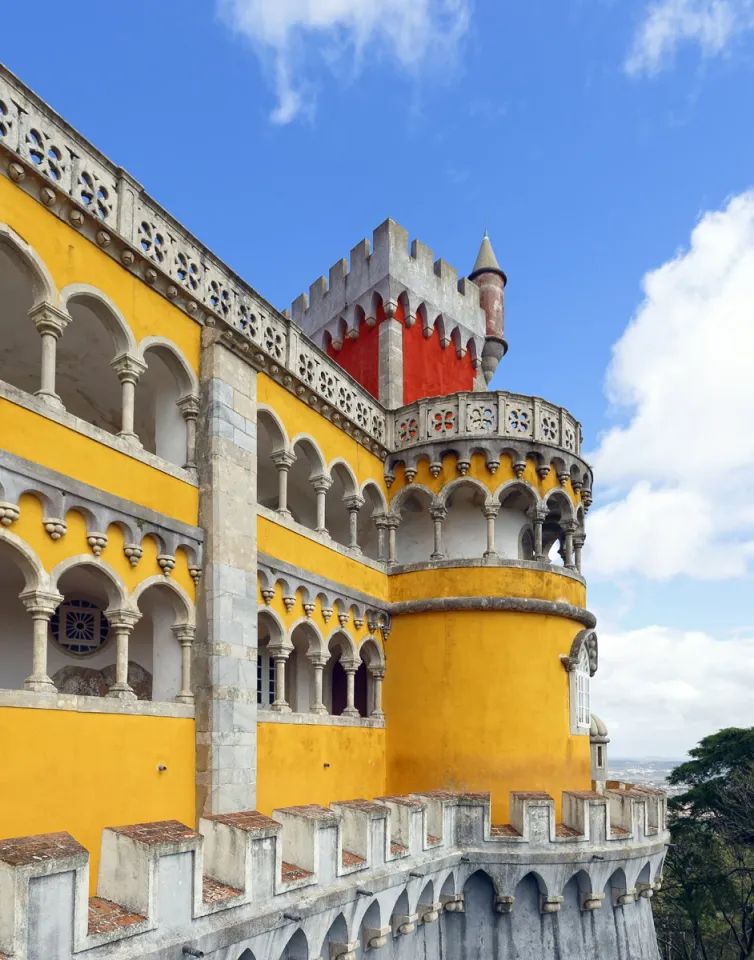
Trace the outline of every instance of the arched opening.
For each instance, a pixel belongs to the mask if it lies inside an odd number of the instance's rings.
[[[292,450],[296,458],[290,469],[288,479],[288,506],[294,521],[312,530],[317,529],[317,494],[315,488],[315,478],[326,478],[326,471],[323,456],[310,438],[302,437],[294,441]]]
[[[303,931],[299,929],[292,936],[280,956],[280,960],[309,960],[308,941]]]
[[[348,928],[342,913],[335,920],[331,925],[326,935],[321,948],[317,956],[325,958],[335,955],[335,951],[331,951],[331,946],[348,943]]]
[[[6,234],[0,232],[0,315],[2,330],[0,341],[0,379],[32,395],[40,389],[42,344],[34,322],[29,316],[30,309],[44,299],[43,285],[34,268],[10,242],[2,242]]]
[[[346,631],[339,631],[330,638],[328,645],[329,658],[324,670],[323,687],[323,699],[329,714],[337,716],[342,715],[347,706],[347,677],[342,661],[350,661],[354,656],[353,644]]]
[[[349,498],[358,498],[358,489],[354,476],[344,463],[337,463],[332,466],[331,472],[332,484],[326,495],[326,525],[331,538],[344,546],[349,546],[351,542],[350,529],[350,515],[348,507]]]
[[[293,628],[291,634],[292,650],[286,663],[286,685],[288,702],[293,712],[308,713],[314,702],[314,669],[309,655],[323,649],[324,645],[316,628],[310,621],[303,621]]]
[[[183,687],[181,643],[173,628],[181,624],[187,624],[192,613],[189,600],[180,596],[174,584],[165,583],[164,578],[155,580],[138,594],[137,602],[142,618],[136,626],[129,647],[129,651],[143,649],[143,660],[151,654],[152,693],[150,698],[155,701],[169,701],[177,698]]]
[[[396,559],[399,564],[420,563],[428,563],[434,547],[434,531],[432,518],[428,509],[433,499],[432,492],[423,487],[411,485],[400,492],[400,501],[393,503],[391,513],[400,515],[400,524],[396,531]]]
[[[112,363],[114,359],[128,352],[130,343],[120,320],[105,303],[89,293],[73,293],[68,299],[67,308],[71,321],[57,345],[56,385],[57,391],[66,410],[73,415],[113,434],[120,432],[122,417],[122,387]]]
[[[384,495],[376,483],[370,481],[363,487],[362,494],[365,502],[358,515],[358,542],[364,555],[374,560],[385,559],[386,555],[381,558],[379,548],[379,531],[375,520],[387,516],[387,505]]]
[[[110,621],[110,611],[125,608],[124,600],[118,588],[103,567],[94,563],[81,563],[65,568],[57,579],[57,588],[63,599],[50,621],[50,638],[48,667],[53,683],[61,693],[104,697],[116,681],[116,653],[115,632]],[[129,635],[127,682],[139,700],[151,700],[153,693],[153,660],[152,633],[148,623],[145,628],[140,620]]]
[[[33,626],[32,619],[20,598],[27,585],[20,553],[3,538],[0,538],[0,608],[2,615],[0,622],[0,689],[19,689],[23,687],[25,679],[32,674]]]
[[[270,509],[277,510],[279,505],[279,481],[278,472],[273,459],[273,455],[279,455],[284,453],[286,448],[286,439],[282,427],[272,413],[264,409],[259,409],[257,415],[257,502]]]
[[[277,688],[275,664],[270,648],[281,644],[283,640],[283,630],[281,625],[269,610],[261,609],[258,614],[257,663],[257,703],[259,707],[269,709],[277,698],[278,693]]]
[[[381,696],[376,692],[384,675],[384,656],[378,643],[374,638],[370,637],[362,641],[359,651],[360,662],[355,679],[355,705],[361,717],[369,717],[376,713],[382,716]]]
[[[495,888],[489,876],[484,871],[478,870],[470,876],[464,886],[464,912],[459,914],[458,931],[462,937],[463,951],[461,955],[469,960],[485,960],[496,955],[494,943],[496,928],[492,921],[494,914]]]
[[[167,345],[156,343],[148,346],[143,353],[143,359],[148,367],[140,376],[135,395],[135,431],[144,448],[159,457],[180,466],[187,463],[186,424],[177,402],[192,393],[192,386],[180,361]]]
[[[364,915],[361,926],[359,938],[361,946],[361,953],[369,949],[369,943],[370,939],[368,931],[380,930],[383,925],[381,921],[381,913],[379,901],[375,899],[371,902]]]
[[[524,483],[512,483],[499,493],[500,510],[495,521],[495,538],[497,552],[503,557],[514,559],[531,560],[534,555],[534,536],[532,520],[528,512],[536,505],[537,497],[533,490]]]
[[[450,559],[473,559],[482,557],[487,547],[486,522],[482,510],[487,498],[487,491],[482,489],[480,484],[470,480],[460,480],[445,497],[445,505],[447,512],[442,529],[442,547],[444,555]]]
[[[566,558],[566,537],[564,525],[573,518],[573,505],[565,492],[561,490],[555,490],[545,499],[548,510],[543,526],[543,553],[548,557],[551,564],[565,566]]]
[[[546,891],[539,877],[533,873],[529,873],[522,878],[517,885],[514,892],[514,906],[510,917],[513,942],[525,942],[527,935],[531,930],[542,930],[544,936],[544,926],[541,913],[541,897]]]

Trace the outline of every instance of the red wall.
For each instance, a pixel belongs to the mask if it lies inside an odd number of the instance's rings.
[[[417,319],[412,327],[403,329],[404,390],[403,403],[407,404],[424,397],[448,394],[459,391],[469,391],[473,389],[474,374],[469,351],[459,361],[453,341],[443,350],[438,331],[434,329],[432,336],[426,340],[424,336],[421,320]]]
[[[360,324],[359,337],[355,340],[346,338],[340,351],[336,351],[330,342],[327,347],[328,355],[365,388],[373,397],[378,398],[379,388],[378,361],[378,344],[379,326],[369,327],[363,319]]]

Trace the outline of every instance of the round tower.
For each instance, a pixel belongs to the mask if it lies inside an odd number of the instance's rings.
[[[508,277],[500,267],[486,229],[474,267],[468,278],[480,288],[480,304],[486,316],[486,330],[485,343],[482,354],[482,369],[487,383],[489,383],[499,362],[507,351],[508,346],[504,336],[504,292]]]

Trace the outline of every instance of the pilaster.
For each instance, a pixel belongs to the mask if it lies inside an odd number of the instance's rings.
[[[197,776],[197,816],[249,810],[255,808],[256,752],[257,543],[256,538],[256,371],[224,346],[217,330],[205,327],[202,338],[201,399],[203,411],[198,422],[198,469],[200,485],[200,523],[205,530],[205,572],[199,589],[197,635],[193,653],[194,690],[196,699]]]

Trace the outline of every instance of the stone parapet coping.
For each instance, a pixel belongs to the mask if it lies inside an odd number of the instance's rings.
[[[141,446],[123,439],[72,415],[63,409],[55,409],[43,400],[21,390],[0,379],[0,398],[41,416],[120,453],[130,457],[192,486],[198,486],[196,471],[184,469],[144,450]]]
[[[391,605],[392,616],[433,612],[453,612],[476,611],[526,613],[560,617],[575,621],[592,630],[596,625],[596,617],[588,610],[563,602],[527,598],[491,596],[477,597],[446,597],[397,602]]]
[[[385,729],[385,718],[357,717],[352,717],[332,715],[318,715],[306,713],[280,713],[275,711],[259,709],[257,715],[257,723],[278,723],[300,725],[330,726],[375,729]]]
[[[84,713],[96,713],[193,719],[195,714],[194,705],[170,701],[124,701],[117,698],[97,697],[58,693],[47,694],[24,690],[10,690],[0,689],[0,707],[36,709],[53,709]]]
[[[535,570],[557,576],[562,576],[582,584],[586,584],[585,578],[576,571],[559,565],[535,561],[528,561],[502,557],[490,558],[449,559],[403,564],[393,564],[389,566],[388,571],[390,575],[394,575],[429,570],[436,570],[458,568],[512,568],[526,570]]]

